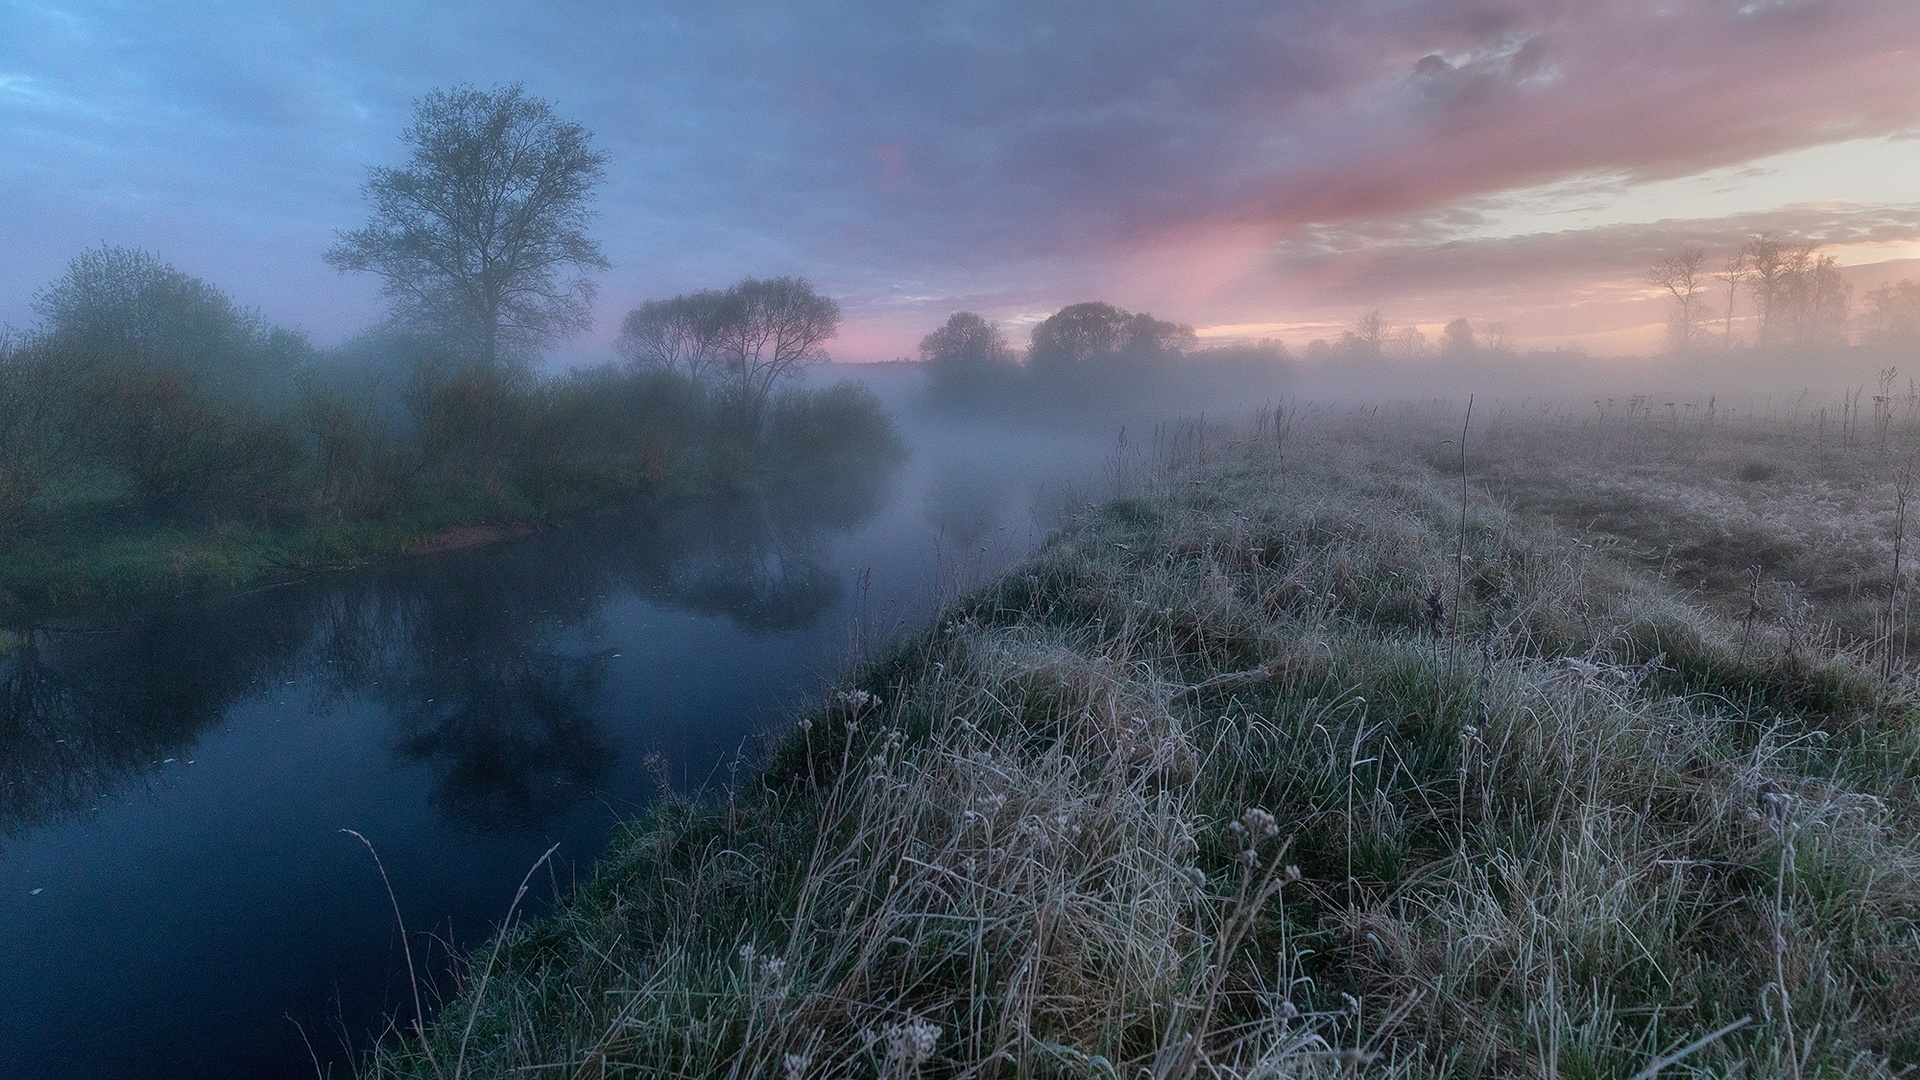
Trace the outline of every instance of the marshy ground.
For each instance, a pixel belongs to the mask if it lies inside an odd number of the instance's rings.
[[[1908,636],[1915,429],[1893,405],[1756,413],[1625,400],[1578,409],[1518,405],[1286,408],[1241,427],[1171,426],[1112,460],[1113,498],[1083,510],[1030,560],[868,661],[770,743],[724,797],[669,799],[616,843],[578,895],[477,954],[434,1025],[404,1019],[366,1069],[375,1076],[955,1076],[1892,1076],[1920,1061],[1920,723]]]

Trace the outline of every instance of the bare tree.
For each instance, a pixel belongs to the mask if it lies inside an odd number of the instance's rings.
[[[1853,287],[1841,273],[1833,255],[1815,255],[1815,244],[1804,244],[1793,249],[1776,303],[1780,308],[1781,336],[1802,348],[1844,343]]]
[[[1150,363],[1176,356],[1198,344],[1192,327],[1155,318],[1147,313],[1133,313],[1103,302],[1085,302],[1067,306],[1036,325],[1029,335],[1028,370],[1041,377],[1075,377],[1099,370],[1112,371],[1116,365]]]
[[[925,336],[919,345],[921,359],[930,364],[990,365],[1013,362],[1013,354],[1004,334],[997,325],[972,312],[957,312],[951,316],[946,324]]]
[[[1386,348],[1390,331],[1389,325],[1379,309],[1374,309],[1361,316],[1351,328],[1342,332],[1340,343],[1342,350],[1352,355],[1372,357],[1380,356]]]
[[[412,152],[406,168],[374,167],[363,190],[373,209],[367,227],[342,234],[325,257],[338,270],[377,273],[397,316],[446,335],[452,344],[468,350],[483,369],[527,360],[543,343],[589,327],[594,284],[568,271],[604,269],[609,265],[596,242],[586,235],[595,185],[602,179],[606,157],[591,147],[590,134],[580,125],[558,119],[549,103],[526,95],[521,84],[486,90],[465,86],[431,92],[416,103],[412,123],[401,136]]]
[[[1399,360],[1409,360],[1427,356],[1430,351],[1430,346],[1425,334],[1412,324],[1393,328],[1386,336],[1384,347],[1387,354]]]
[[[724,293],[723,316],[715,342],[725,383],[740,403],[756,416],[777,382],[799,375],[805,368],[827,359],[823,344],[834,336],[840,320],[839,306],[831,299],[819,295],[806,280],[794,276],[768,279],[746,278]]]
[[[1668,341],[1670,350],[1683,353],[1694,346],[1700,334],[1700,324],[1704,315],[1702,294],[1706,283],[1706,251],[1697,245],[1686,245],[1677,253],[1664,258],[1650,267],[1645,278],[1651,286],[1664,290],[1670,295],[1674,309],[1669,321]]]
[[[1509,325],[1503,321],[1484,323],[1481,334],[1486,350],[1497,355],[1506,355],[1513,350],[1513,341]]]
[[[1723,346],[1730,349],[1732,345],[1732,336],[1736,297],[1739,289],[1746,282],[1749,269],[1744,249],[1729,256],[1721,271],[1713,276],[1727,284],[1727,300]]]
[[[1788,283],[1797,263],[1811,253],[1812,245],[1797,245],[1767,233],[1759,233],[1748,240],[1741,253],[1746,269],[1744,281],[1755,302],[1758,318],[1757,339],[1763,345],[1775,343],[1778,331],[1777,320]]]
[[[983,398],[1006,389],[1018,374],[1017,359],[1005,335],[998,326],[973,312],[956,312],[944,325],[925,336],[919,344],[919,353],[929,375],[930,389],[936,398],[964,401]]]
[[[1920,282],[1904,279],[1896,283],[1884,285],[1865,294],[1864,299],[1866,306],[1863,334],[1865,340],[1874,344],[1908,346],[1920,343]]]
[[[699,383],[716,377],[721,360],[718,346],[731,311],[728,293],[717,290],[704,291],[646,303],[626,315],[615,349],[633,367],[673,371]]]

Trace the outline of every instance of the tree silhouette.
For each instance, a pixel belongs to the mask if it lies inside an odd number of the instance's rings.
[[[413,153],[406,168],[373,167],[363,190],[373,210],[367,227],[342,234],[325,257],[336,269],[376,273],[398,316],[445,335],[486,369],[527,360],[545,342],[587,328],[595,287],[587,278],[565,273],[609,267],[598,245],[586,235],[595,185],[603,178],[606,156],[592,148],[586,128],[557,118],[549,102],[527,96],[520,84],[487,90],[465,86],[433,91],[416,103],[413,122],[401,136]]]
[[[1093,366],[1119,359],[1150,361],[1169,358],[1195,346],[1197,340],[1191,327],[1160,320],[1145,313],[1131,313],[1107,303],[1087,302],[1067,306],[1037,325],[1031,333],[1028,357],[1029,370],[1041,377],[1069,377],[1085,373]]]
[[[947,323],[925,336],[919,344],[920,357],[926,365],[935,397],[972,403],[1005,390],[1017,377],[1019,369],[1014,353],[1000,328],[974,312],[959,312],[951,315]]]
[[[1646,277],[1650,286],[1667,292],[1674,306],[1669,321],[1669,346],[1672,351],[1683,352],[1693,347],[1702,332],[1701,323],[1705,315],[1703,294],[1707,278],[1705,249],[1695,245],[1686,245],[1677,253],[1664,258],[1649,268]]]

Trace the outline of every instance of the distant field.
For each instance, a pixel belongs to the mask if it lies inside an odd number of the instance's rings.
[[[1697,403],[1625,401],[1559,406],[1290,407],[1231,429],[1172,424],[1110,462],[1115,487],[1026,563],[871,660],[779,737],[728,797],[667,803],[631,829],[572,902],[483,951],[435,1026],[392,1036],[369,1069],[374,1075],[851,1076],[1892,1076],[1920,1061],[1920,739],[1909,626],[1917,410],[1885,397],[1755,416]]]

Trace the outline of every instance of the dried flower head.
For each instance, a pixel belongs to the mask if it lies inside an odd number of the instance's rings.
[[[889,1025],[885,1032],[885,1037],[889,1062],[910,1069],[916,1068],[932,1056],[942,1031],[940,1027],[920,1018],[914,1018],[903,1024]]]
[[[1256,842],[1266,840],[1278,834],[1278,827],[1275,819],[1269,811],[1259,807],[1250,807],[1243,814],[1242,825]]]
[[[840,690],[835,696],[835,700],[848,711],[856,715],[880,704],[880,698],[866,691],[857,689]]]

